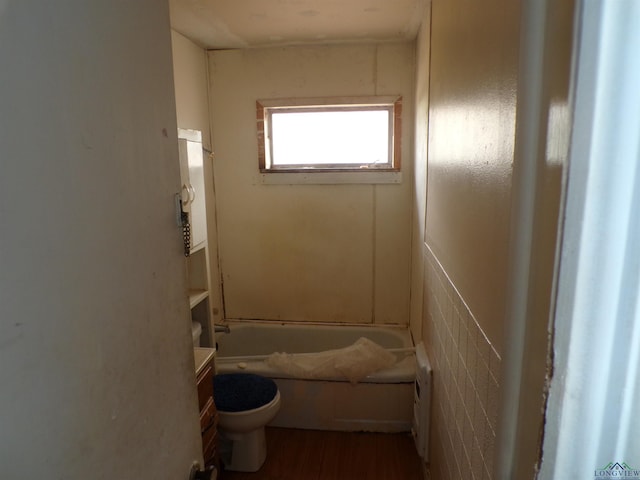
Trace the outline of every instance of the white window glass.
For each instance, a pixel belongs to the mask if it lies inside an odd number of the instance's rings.
[[[400,144],[402,101],[401,97],[385,96],[365,97],[302,98],[260,100],[256,101],[257,115],[258,159],[259,168],[262,173],[324,173],[336,171],[345,173],[374,171],[381,172],[400,172],[401,149]]]
[[[391,167],[390,138],[392,134],[391,107],[362,110],[339,109],[327,111],[275,110],[270,113],[272,167],[289,166],[304,168],[317,166],[323,168],[333,166],[351,166],[358,168],[381,166]]]

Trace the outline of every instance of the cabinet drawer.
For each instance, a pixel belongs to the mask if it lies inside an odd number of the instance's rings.
[[[197,382],[197,386],[199,406],[199,410],[203,410],[209,400],[213,395],[213,368],[209,364],[204,370],[198,377]]]
[[[214,427],[217,422],[217,411],[213,402],[213,398],[210,398],[205,407],[201,412],[200,415],[201,432],[204,434],[207,429],[211,429],[211,427]]]
[[[215,465],[219,469],[219,464],[217,456],[217,432],[218,414],[212,399],[210,399],[205,408],[201,413],[200,419],[201,423],[201,428],[203,452],[204,461],[206,466]]]
[[[203,448],[203,455],[205,466],[208,466],[212,464],[217,465],[216,451],[217,443],[216,435],[214,434],[207,445],[203,442],[204,447]]]
[[[217,436],[217,430],[213,424],[209,429],[204,432],[202,436],[202,440],[203,450],[205,454],[209,450],[215,447],[216,440]]]

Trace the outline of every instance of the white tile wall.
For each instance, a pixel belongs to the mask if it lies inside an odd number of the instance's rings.
[[[479,480],[492,479],[499,388],[500,356],[492,346],[471,312],[431,251],[427,249],[425,259],[425,339],[434,370],[433,376],[434,380],[431,441],[431,475],[434,480]]]

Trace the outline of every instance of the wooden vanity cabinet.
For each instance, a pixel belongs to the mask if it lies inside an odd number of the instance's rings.
[[[218,415],[213,398],[213,380],[214,366],[210,364],[205,366],[197,377],[197,386],[200,416],[200,421],[202,438],[203,456],[205,467],[215,465],[219,470],[219,458],[217,449],[218,437],[217,433]]]

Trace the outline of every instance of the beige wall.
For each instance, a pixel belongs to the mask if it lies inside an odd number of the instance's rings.
[[[416,42],[415,69],[415,110],[414,159],[414,182],[412,204],[412,228],[411,247],[412,251],[411,280],[410,327],[413,336],[417,342],[422,336],[424,274],[423,262],[425,234],[427,183],[428,114],[429,96],[429,66],[431,36],[430,23],[431,8],[429,4],[424,10],[421,25]]]
[[[180,229],[176,227],[173,196],[180,188],[170,41],[168,4],[154,1],[116,2],[109,0],[52,3],[47,0],[2,3],[0,7],[0,106],[0,146],[0,216],[4,225],[0,245],[0,476],[4,479],[47,478],[81,479],[186,478],[192,462],[202,455]]]
[[[210,120],[209,122],[207,55],[205,50],[178,32],[172,30],[171,34],[173,61],[173,75],[176,97],[176,111],[178,127],[186,129],[194,129],[202,132],[203,145],[206,149],[211,150]]]
[[[208,79],[207,56],[206,51],[179,33],[172,30],[171,33],[173,60],[173,73],[176,101],[177,124],[179,128],[198,130],[202,132],[203,148],[212,152],[208,92]],[[216,209],[216,201],[213,177],[213,157],[205,154],[203,159],[205,184],[207,227],[207,237],[210,281],[208,305],[210,310],[210,317],[215,323],[223,320],[222,296],[217,252],[218,244]]]
[[[299,47],[209,52],[211,115],[215,161],[215,186],[218,205],[219,246],[227,318],[409,324],[410,243],[410,215],[412,176],[413,45],[409,43],[376,45]],[[263,185],[258,175],[255,105],[257,99],[296,97],[386,95],[401,94],[404,99],[402,147],[403,182],[399,184],[373,185]]]
[[[417,92],[421,91],[426,65],[430,65],[428,102],[428,161],[421,152],[420,142],[416,141],[416,172],[427,162],[426,222],[424,252],[424,304],[422,334],[434,367],[434,390],[431,439],[431,474],[437,480],[480,478],[492,478],[498,420],[503,332],[507,290],[512,174],[514,151],[520,14],[518,1],[498,0],[476,3],[459,0],[432,0],[430,50],[419,46],[417,61]],[[426,107],[418,103],[418,119]],[[421,208],[419,194],[414,208]],[[425,42],[420,34],[418,44]]]
[[[437,1],[433,1],[429,152],[429,169],[426,236],[429,245],[487,336],[499,353],[502,349],[509,233],[511,175],[515,134],[516,89],[519,37],[519,14],[518,1],[494,0],[480,4],[457,1]]]
[[[515,155],[512,223],[518,226],[518,235],[514,235],[512,252],[510,284],[510,303],[507,315],[506,332],[509,342],[505,344],[502,390],[503,406],[501,437],[500,474],[520,478],[532,478],[541,455],[541,443],[545,420],[546,388],[553,371],[551,364],[554,355],[550,351],[552,316],[555,308],[556,246],[560,244],[562,194],[565,183],[572,126],[570,92],[576,4],[575,0],[548,0],[542,10],[538,0],[524,3],[523,42],[521,69],[518,88],[518,125]]]

